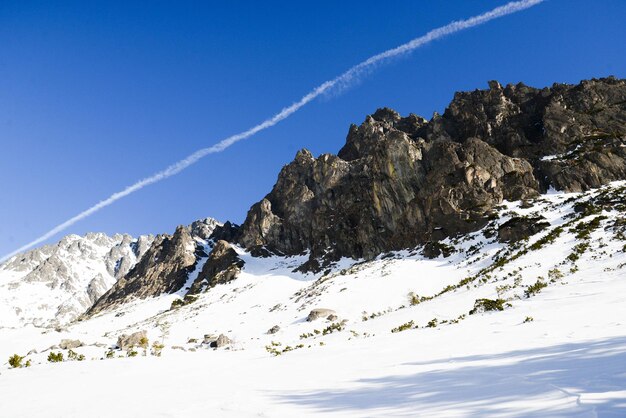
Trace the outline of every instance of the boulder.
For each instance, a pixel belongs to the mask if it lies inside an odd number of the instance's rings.
[[[222,334],[220,334],[216,340],[212,342],[211,341],[210,347],[215,348],[219,348],[224,347],[231,344],[231,340],[226,336]]]
[[[280,329],[281,328],[277,325],[272,326],[267,332],[267,334],[273,334],[277,333]]]
[[[306,319],[309,323],[310,322],[314,321],[320,318],[326,318],[331,315],[337,316],[335,311],[331,309],[321,308],[316,308],[312,310],[311,310]]]
[[[513,243],[527,238],[549,227],[551,225],[543,217],[539,216],[540,217],[515,217],[501,225],[498,229],[498,241],[502,243]]]
[[[64,339],[62,339],[59,344],[59,348],[62,349],[73,349],[81,347],[84,345],[80,340]]]
[[[134,347],[140,347],[142,344],[142,342],[146,342],[148,340],[147,335],[147,331],[143,330],[128,335],[124,334],[119,336],[117,342],[117,346],[122,350],[128,350]]]

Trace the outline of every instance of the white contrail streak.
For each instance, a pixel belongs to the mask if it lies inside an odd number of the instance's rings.
[[[221,152],[235,143],[273,126],[288,117],[319,96],[328,92],[334,88],[345,88],[359,76],[392,58],[404,55],[428,43],[454,33],[486,23],[494,19],[518,12],[541,3],[546,0],[523,0],[508,3],[483,14],[459,21],[455,21],[442,27],[435,29],[420,37],[414,39],[406,43],[373,56],[349,69],[341,75],[318,86],[299,100],[268,119],[246,131],[231,136],[209,147],[198,150],[184,159],[151,176],[137,182],[114,194],[52,229],[35,240],[0,258],[0,263],[43,242],[81,220],[110,205],[118,200],[135,192],[147,186],[160,181],[176,174],[187,168],[209,154]]]

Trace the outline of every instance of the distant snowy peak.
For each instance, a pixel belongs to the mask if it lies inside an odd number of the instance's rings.
[[[25,323],[31,323],[43,326],[61,324],[72,320],[89,307],[119,279],[128,273],[150,246],[155,237],[143,235],[136,239],[126,234],[116,234],[111,236],[101,233],[89,233],[84,236],[70,235],[63,237],[58,243],[44,246],[13,257],[0,266],[0,301],[1,305],[0,326],[18,326]]]

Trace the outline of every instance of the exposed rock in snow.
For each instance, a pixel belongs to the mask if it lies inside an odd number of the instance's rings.
[[[206,256],[204,239],[209,236],[219,223],[213,219],[208,218],[195,222],[189,226],[178,226],[173,235],[161,234],[156,237],[146,251],[144,256],[125,276],[121,278],[89,308],[85,315],[92,315],[109,308],[125,303],[134,298],[145,298],[159,295],[163,293],[171,293],[181,290],[187,283],[190,274],[196,267],[198,261]]]
[[[334,310],[325,308],[316,308],[311,310],[306,319],[309,323],[310,322],[314,321],[320,318],[326,318],[332,315],[332,316],[336,316],[336,312]]]
[[[198,275],[188,293],[191,294],[196,294],[207,288],[220,284],[226,283],[235,279],[244,265],[244,263],[230,244],[220,239],[214,246],[210,254],[201,271]]]
[[[389,108],[379,109],[359,126],[351,125],[345,145],[336,156],[328,154],[315,158],[306,150],[299,151],[293,162],[282,168],[272,192],[252,207],[238,233],[237,242],[251,251],[266,248],[277,254],[295,255],[310,250],[310,258],[302,270],[319,271],[342,257],[372,259],[382,253],[406,248],[477,230],[486,223],[493,208],[504,202],[532,198],[550,187],[566,191],[581,191],[626,177],[626,81],[613,78],[582,81],[578,86],[556,84],[550,88],[536,89],[521,84],[504,86],[490,81],[488,90],[457,93],[443,115],[435,115],[429,122],[412,114],[404,118]],[[543,156],[562,154],[563,158],[547,159]]]
[[[147,344],[148,338],[147,331],[143,330],[141,331],[135,332],[129,335],[123,334],[118,337],[117,342],[117,347],[124,351],[128,350],[132,348]]]

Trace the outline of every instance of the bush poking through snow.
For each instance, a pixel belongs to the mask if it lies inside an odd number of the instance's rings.
[[[23,367],[22,362],[24,358],[23,356],[19,356],[18,354],[15,354],[9,358],[8,362],[11,368],[19,368]]]
[[[428,328],[436,328],[438,324],[438,319],[436,318],[434,318],[428,322],[426,326]]]
[[[531,316],[528,316],[524,319],[523,323],[527,323],[535,321],[533,320],[535,319]]]
[[[545,282],[544,283],[540,277],[534,284],[529,286],[525,291],[524,293],[526,298],[530,298],[538,293],[544,288],[548,286]]]
[[[191,295],[184,295],[186,296],[182,299],[176,298],[178,299],[173,300],[170,307],[170,311],[175,309],[192,303],[196,301],[197,300],[197,296]]]
[[[325,335],[332,333],[336,331],[341,331],[344,329],[342,323],[333,323],[327,327],[323,330],[322,329],[322,334]]]
[[[75,361],[83,361],[85,360],[85,356],[83,354],[79,354],[70,349],[67,354],[68,360]]]
[[[420,297],[413,292],[411,292],[408,294],[409,304],[412,306],[418,305],[421,302]]]
[[[503,311],[505,307],[505,300],[501,299],[492,300],[490,299],[478,299],[475,301],[474,308],[468,313],[471,315],[484,312],[491,311]]]
[[[63,362],[64,358],[63,353],[61,352],[56,353],[52,352],[50,352],[47,359],[49,363],[50,362],[54,363],[59,362]]]
[[[400,325],[399,326],[392,329],[391,332],[394,333],[400,332],[414,328],[414,322],[415,321],[411,320],[410,321]]]
[[[153,356],[160,357],[162,352],[162,350],[164,347],[164,345],[154,341],[151,347],[151,353]]]

